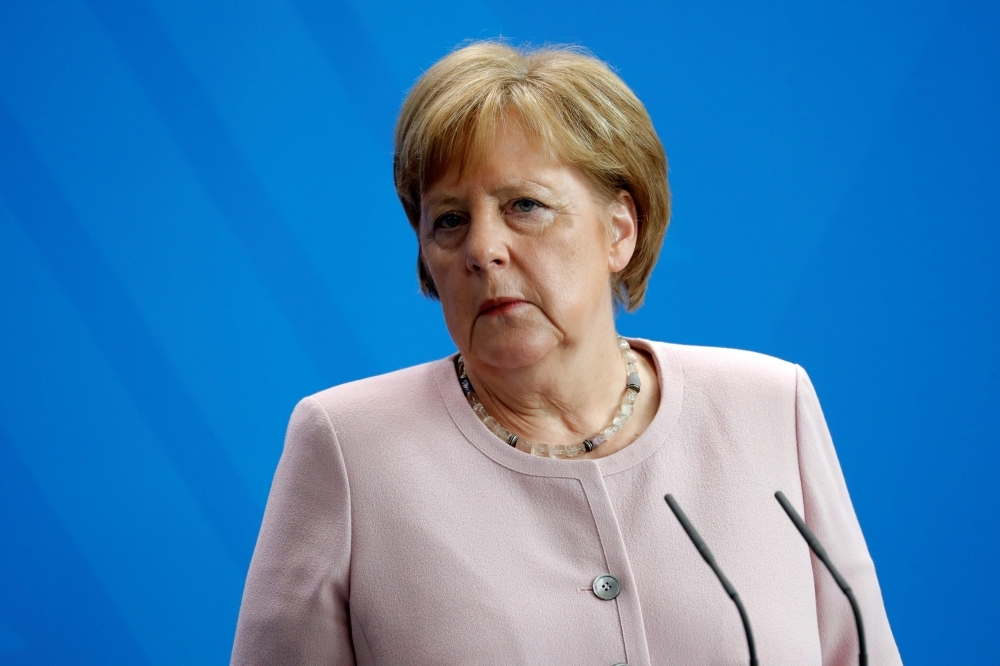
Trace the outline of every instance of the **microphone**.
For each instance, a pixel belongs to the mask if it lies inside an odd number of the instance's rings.
[[[731,583],[718,566],[713,555],[701,537],[671,494],[667,494],[664,499],[699,552],[718,578],[726,592],[738,609],[747,639],[750,658],[749,666],[758,666],[754,637],[746,610],[737,592]]]
[[[851,606],[855,620],[859,644],[859,666],[867,666],[868,662],[864,627],[859,606],[851,588],[830,560],[825,550],[811,530],[796,511],[782,491],[778,490],[774,495],[809,546],[812,551],[824,565],[830,573],[839,587],[847,598]]]

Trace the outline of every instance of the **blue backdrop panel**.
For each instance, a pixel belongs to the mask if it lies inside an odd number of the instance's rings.
[[[326,386],[444,356],[453,349],[436,304],[418,296],[414,242],[391,183],[392,128],[406,89],[431,64],[463,40],[504,36],[515,43],[580,43],[611,63],[647,104],[670,157],[675,216],[643,310],[620,319],[621,332],[655,339],[755,349],[803,364],[817,385],[881,580],[889,615],[906,664],[1000,663],[1000,577],[994,565],[1000,512],[1000,262],[999,197],[1000,10],[986,2],[691,3],[483,2],[144,0],[7,1],[0,4],[0,571],[0,664],[219,664],[228,658],[243,582],[290,410],[299,398]]]

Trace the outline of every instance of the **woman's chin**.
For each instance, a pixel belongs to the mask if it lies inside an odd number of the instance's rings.
[[[538,362],[558,345],[558,339],[550,331],[528,331],[512,329],[477,332],[473,337],[470,351],[473,358],[486,365],[511,370],[526,367]]]

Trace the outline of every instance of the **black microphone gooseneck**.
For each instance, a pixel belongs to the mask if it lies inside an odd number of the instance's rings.
[[[738,609],[746,635],[750,657],[749,666],[758,666],[755,643],[747,612],[736,590],[718,566],[712,553],[671,494],[666,494],[665,500],[692,542],[718,578],[726,592]]]
[[[851,588],[830,560],[825,550],[816,537],[791,504],[783,492],[779,490],[774,495],[807,543],[810,548],[825,566],[849,601],[855,618],[859,644],[859,660],[860,666],[867,666],[868,662],[864,627],[859,606]]]

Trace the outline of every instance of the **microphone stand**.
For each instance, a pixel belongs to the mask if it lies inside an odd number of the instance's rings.
[[[868,662],[865,633],[860,609],[852,590],[846,581],[832,563],[825,550],[811,530],[796,511],[782,491],[775,492],[775,497],[785,511],[813,552],[828,570],[850,603],[855,620],[859,644],[859,666],[867,666]]]
[[[717,564],[713,555],[708,547],[671,494],[666,494],[665,500],[688,536],[699,552],[718,578],[726,592],[736,606],[741,618],[747,640],[750,658],[749,662],[750,666],[758,666],[755,643],[747,612],[736,590]]]

